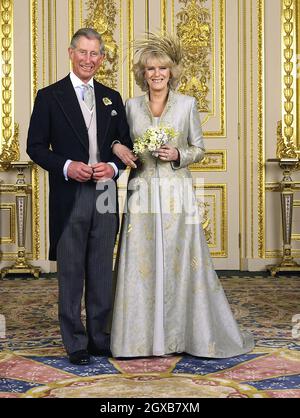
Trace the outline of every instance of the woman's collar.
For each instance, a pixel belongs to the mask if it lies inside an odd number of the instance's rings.
[[[173,90],[169,89],[168,94],[167,101],[161,116],[159,117],[162,118],[165,116],[169,109],[171,105],[174,101],[175,93]],[[147,93],[144,96],[144,103],[152,119],[153,116],[149,105],[150,100],[149,93],[150,92],[145,92]]]

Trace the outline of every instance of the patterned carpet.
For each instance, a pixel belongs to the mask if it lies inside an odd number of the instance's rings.
[[[158,358],[134,359],[123,361],[101,357],[95,357],[89,366],[72,366],[68,361],[63,350],[57,320],[57,281],[53,278],[36,280],[30,279],[5,280],[0,282],[0,317],[6,321],[6,335],[1,335],[1,322],[0,327],[0,397],[51,398],[195,398],[284,397],[300,398],[300,278],[291,276],[273,279],[268,277],[250,275],[225,277],[221,275],[221,280],[235,316],[242,328],[249,330],[255,335],[256,347],[251,353],[229,359],[207,359],[188,356],[174,356]]]

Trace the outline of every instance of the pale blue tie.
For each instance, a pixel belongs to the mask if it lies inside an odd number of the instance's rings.
[[[93,88],[88,84],[84,84],[82,85],[83,99],[89,110],[92,110],[94,105],[94,99]]]

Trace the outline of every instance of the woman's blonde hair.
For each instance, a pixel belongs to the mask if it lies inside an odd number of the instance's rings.
[[[182,48],[178,39],[170,35],[157,35],[150,32],[145,40],[137,41],[135,43],[135,53],[139,55],[138,61],[134,64],[133,68],[136,84],[144,91],[148,91],[148,85],[144,78],[145,68],[149,59],[156,59],[164,66],[170,68],[170,73],[169,87],[174,90],[175,90],[179,82],[182,71],[182,67],[181,63],[182,59]]]

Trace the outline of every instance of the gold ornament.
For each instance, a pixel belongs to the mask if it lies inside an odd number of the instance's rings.
[[[117,89],[118,59],[118,46],[113,36],[116,28],[116,16],[117,12],[115,3],[110,0],[89,0],[87,3],[88,16],[85,22],[85,27],[91,27],[101,34],[103,40],[105,45],[105,54],[106,58],[95,77],[96,80],[112,88]]]
[[[210,112],[208,99],[209,89],[208,84],[211,78],[211,74],[209,58],[211,51],[212,37],[211,18],[209,10],[204,6],[205,0],[179,0],[179,2],[184,3],[184,7],[177,15],[179,22],[177,26],[177,33],[182,45],[183,51],[183,64],[184,70],[181,77],[179,90],[181,93],[191,95],[197,99],[199,112]]]

